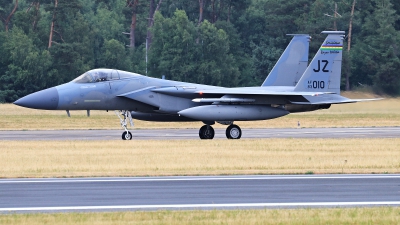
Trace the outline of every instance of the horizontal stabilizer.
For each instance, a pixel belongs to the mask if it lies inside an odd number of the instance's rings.
[[[349,99],[352,101],[348,103],[351,103],[360,102],[375,101],[382,100],[385,98],[376,98],[372,99]]]
[[[331,104],[339,104],[354,103],[359,102],[374,101],[381,100],[384,98],[377,98],[373,99],[350,99],[336,100],[324,101],[306,102],[291,102],[291,104],[308,105],[314,105]]]

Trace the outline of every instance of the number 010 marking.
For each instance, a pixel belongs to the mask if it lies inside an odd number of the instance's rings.
[[[324,89],[325,87],[325,82],[323,81],[313,81],[312,85],[313,89]]]

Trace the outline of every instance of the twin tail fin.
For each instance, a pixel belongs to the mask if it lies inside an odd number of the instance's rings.
[[[275,65],[261,86],[263,87],[268,86],[295,86],[305,71],[307,67],[308,63],[309,51],[309,44],[311,37],[307,34],[287,34],[293,37],[291,41]]]
[[[343,47],[344,31],[323,31],[322,34],[329,34],[325,40],[322,44],[319,50],[299,81],[294,90],[294,91],[299,92],[327,92],[331,93],[340,94],[341,69],[342,63],[342,53]]]

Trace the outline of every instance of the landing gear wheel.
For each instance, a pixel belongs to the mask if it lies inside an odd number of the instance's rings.
[[[209,125],[205,125],[201,127],[199,131],[199,135],[200,139],[213,139],[215,134],[215,132],[213,128]]]
[[[124,140],[131,140],[132,138],[132,133],[129,131],[125,131],[124,133],[123,131],[122,138]]]
[[[132,134],[127,128],[127,121],[129,121],[129,122],[132,127],[134,126],[131,114],[131,112],[127,110],[122,110],[120,111],[115,111],[115,114],[119,117],[122,128],[125,130],[122,135],[122,139],[125,140],[131,140],[132,138]]]
[[[226,130],[226,137],[229,139],[240,139],[242,134],[240,127],[236,125],[233,124],[229,126],[228,127]]]

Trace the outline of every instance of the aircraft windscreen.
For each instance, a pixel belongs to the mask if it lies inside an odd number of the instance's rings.
[[[87,72],[73,80],[72,82],[79,83],[92,83],[119,79],[119,75],[117,71],[116,70],[106,69],[96,69]]]
[[[85,73],[83,74],[72,81],[72,82],[79,83],[91,83],[95,82],[92,76],[88,73]]]

